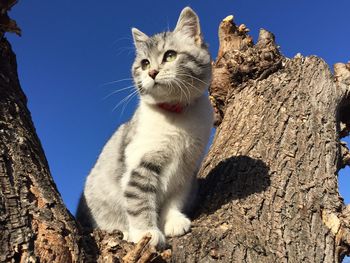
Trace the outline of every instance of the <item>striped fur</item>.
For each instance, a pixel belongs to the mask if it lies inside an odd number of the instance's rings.
[[[140,104],[131,120],[119,128],[104,147],[95,165],[88,176],[77,212],[77,219],[86,227],[99,228],[109,231],[120,229],[130,241],[137,242],[145,233],[150,232],[152,236],[151,244],[161,246],[165,244],[165,236],[184,235],[190,229],[190,221],[184,213],[184,209],[189,206],[192,184],[207,143],[213,121],[212,110],[206,93],[211,77],[211,62],[207,47],[203,41],[197,15],[188,7],[181,12],[175,31],[165,32],[150,37],[136,29],[132,29],[136,50],[136,56],[132,69],[132,74],[140,96]],[[183,105],[184,110],[180,113],[169,112],[157,106],[158,103],[174,103]],[[164,54],[170,50],[175,51],[177,55],[173,61],[164,61]],[[140,62],[146,58],[149,62],[149,68],[143,68]],[[151,70],[159,72],[154,78],[147,73]]]

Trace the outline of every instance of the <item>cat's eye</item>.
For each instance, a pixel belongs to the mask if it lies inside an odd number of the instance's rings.
[[[175,60],[177,56],[177,52],[173,50],[169,50],[165,52],[163,60],[165,62],[171,62]]]
[[[150,68],[150,64],[149,60],[145,59],[144,58],[141,62],[142,71],[143,70],[145,70]]]

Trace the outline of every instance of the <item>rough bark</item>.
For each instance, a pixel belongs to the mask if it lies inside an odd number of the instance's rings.
[[[349,65],[339,64],[335,67],[336,79],[332,74],[324,61],[316,57],[303,57],[299,55],[292,59],[282,58],[274,41],[273,34],[261,29],[257,44],[253,45],[242,26],[237,27],[230,16],[221,23],[219,32],[220,46],[219,55],[214,65],[214,79],[210,90],[213,103],[217,113],[217,130],[214,142],[202,166],[199,176],[202,180],[201,200],[195,225],[191,233],[180,239],[174,240],[173,253],[174,261],[203,262],[219,261],[224,262],[339,262],[345,253],[349,253],[349,207],[345,208],[343,201],[338,192],[337,177],[338,170],[349,162],[349,154],[345,144],[340,143],[340,120],[343,127],[342,132],[345,136],[349,127]],[[179,247],[186,247],[185,251],[176,250]]]
[[[65,207],[53,181],[39,140],[36,135],[29,111],[26,106],[27,100],[19,85],[16,69],[16,59],[7,40],[3,37],[0,42],[0,176],[0,233],[0,262],[35,262],[39,257],[42,262],[68,262],[82,259],[82,251],[79,247],[80,238],[77,234],[77,226],[73,218]]]
[[[66,208],[51,176],[46,159],[32,122],[30,113],[27,108],[27,99],[20,87],[17,75],[16,59],[7,40],[2,37],[0,41],[0,262],[59,262],[63,263],[76,262],[114,262],[122,258],[128,253],[149,254],[137,262],[146,262],[151,259],[160,261],[163,257],[168,258],[167,254],[157,253],[145,243],[143,250],[135,252],[133,245],[122,240],[122,234],[116,233],[108,234],[97,230],[93,233],[83,232],[76,223],[74,218]],[[130,260],[126,262],[134,262]]]
[[[235,26],[232,15],[222,21],[219,28],[220,48],[217,59],[213,65],[214,77],[210,90],[211,100],[215,109],[217,130],[213,144],[199,172],[200,185],[198,206],[195,211],[192,231],[184,236],[169,240],[172,249],[160,253],[148,246],[148,236],[135,246],[122,240],[122,236],[119,232],[108,234],[98,231],[87,233],[82,231],[64,205],[49,172],[49,168],[26,105],[26,98],[20,87],[17,74],[15,57],[9,44],[0,32],[0,226],[0,262],[154,262],[339,262],[350,250],[350,206],[345,207],[343,201],[338,192],[337,179],[338,170],[350,162],[349,151],[339,138],[348,134],[350,125],[350,64],[336,64],[334,77],[325,62],[316,57],[296,57],[290,60],[281,55],[272,34],[265,30],[261,30],[258,42],[254,44],[245,25]]]

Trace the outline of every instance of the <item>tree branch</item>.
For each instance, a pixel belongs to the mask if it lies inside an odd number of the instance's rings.
[[[348,136],[350,131],[350,61],[346,64],[342,63],[336,63],[334,66],[334,74],[336,82],[341,92],[341,98],[342,100],[338,110],[339,114],[340,127],[339,136],[341,138]]]
[[[219,28],[219,37],[220,45],[216,61],[213,65],[213,79],[209,90],[211,101],[215,111],[215,126],[220,125],[224,116],[226,107],[232,97],[242,88],[241,84],[253,80],[263,80],[282,67],[282,57],[275,42],[274,35],[266,30],[260,29],[258,43],[254,45],[252,37],[248,35],[249,29],[243,24],[237,26],[234,22],[232,14],[221,21]]]
[[[334,66],[334,75],[336,79],[337,82],[340,83],[344,84],[347,86],[346,91],[349,92],[350,80],[350,62],[346,63],[336,63]]]
[[[340,143],[341,151],[341,156],[342,164],[341,168],[343,168],[348,165],[349,167],[350,165],[350,152],[348,148],[346,143],[341,141]]]
[[[5,32],[11,32],[15,33],[20,36],[21,34],[21,30],[18,26],[15,21],[10,18],[7,13],[17,2],[17,0],[0,0],[0,39],[2,38]]]
[[[130,251],[123,259],[124,263],[148,262],[156,252],[155,249],[149,246],[149,242],[151,239],[151,235],[146,235],[137,243],[133,250]]]

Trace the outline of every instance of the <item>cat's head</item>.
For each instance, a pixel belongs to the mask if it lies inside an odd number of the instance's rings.
[[[181,11],[176,27],[173,31],[160,33],[150,37],[136,28],[132,29],[133,38],[136,49],[136,57],[132,67],[132,72],[136,88],[138,89],[142,99],[150,103],[181,103],[186,104],[201,96],[206,90],[211,80],[211,59],[206,45],[203,40],[200,28],[199,19],[195,12],[191,8],[187,7]]]

